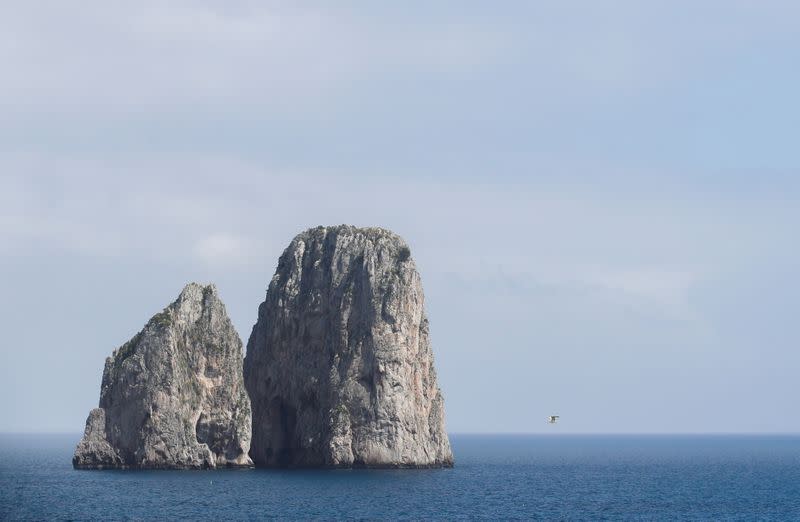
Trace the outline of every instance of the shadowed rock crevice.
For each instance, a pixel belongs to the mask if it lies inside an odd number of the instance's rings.
[[[253,438],[251,456],[257,465],[283,467],[320,466],[343,467],[431,467],[452,465],[453,459],[444,425],[444,406],[434,370],[421,282],[409,248],[400,237],[384,229],[340,226],[313,228],[297,236],[282,255],[249,340],[245,365],[245,382],[253,404]]]

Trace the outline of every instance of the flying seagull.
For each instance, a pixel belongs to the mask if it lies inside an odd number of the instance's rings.
[[[550,424],[554,424],[558,422],[559,416],[557,415],[553,415],[549,416],[547,422]]]

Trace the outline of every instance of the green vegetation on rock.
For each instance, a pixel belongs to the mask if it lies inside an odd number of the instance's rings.
[[[406,246],[404,246],[400,248],[398,256],[398,260],[401,262],[405,262],[409,259],[411,254],[410,249]]]
[[[163,311],[153,316],[147,324],[153,324],[159,327],[167,327],[172,324],[172,318],[169,311],[166,307]]]
[[[140,331],[132,338],[115,351],[114,356],[114,365],[115,369],[120,367],[127,358],[135,353],[138,344],[142,337],[142,333]]]

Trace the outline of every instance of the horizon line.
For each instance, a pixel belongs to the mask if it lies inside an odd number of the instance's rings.
[[[533,432],[500,432],[478,431],[471,432],[461,431],[448,432],[448,436],[567,436],[800,436],[800,431],[775,431],[771,432],[735,431],[681,432],[658,432],[654,431],[636,432],[558,432],[554,431],[549,433],[545,431]],[[0,436],[7,435],[59,435],[82,436],[84,432],[58,431],[0,431]]]

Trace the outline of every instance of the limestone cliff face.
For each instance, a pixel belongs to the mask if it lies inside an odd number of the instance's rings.
[[[407,244],[398,236],[384,229],[342,226],[311,229],[298,235],[282,255],[249,340],[244,366],[245,382],[253,405],[253,440],[250,454],[257,465],[272,466],[388,467],[427,467],[452,466],[453,458],[445,429],[443,397],[437,385],[421,282]]]
[[[192,283],[184,288],[177,300],[151,319],[144,329],[106,359],[99,408],[91,411],[87,420],[85,433],[74,454],[74,468],[213,468],[219,466],[248,466],[253,464],[248,455],[251,432],[250,402],[242,381],[242,344],[213,285],[203,286]]]

